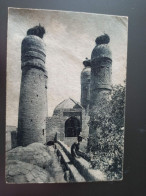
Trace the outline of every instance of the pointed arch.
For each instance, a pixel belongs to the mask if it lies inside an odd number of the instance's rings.
[[[65,125],[65,137],[77,137],[80,133],[81,129],[81,125],[79,120],[75,117],[70,117],[70,118],[66,120]]]

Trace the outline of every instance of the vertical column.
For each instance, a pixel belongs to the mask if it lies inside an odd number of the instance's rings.
[[[20,95],[19,106],[18,129],[18,145],[26,146],[34,142],[46,143],[46,128],[47,106],[47,72],[45,68],[45,60],[46,56],[45,51],[45,45],[42,39],[45,32],[45,29],[39,25],[27,31],[27,35],[22,42],[21,53],[22,51],[21,60],[21,65],[22,73],[21,84]]]
[[[86,113],[87,113],[89,108],[90,94],[90,84],[91,72],[91,68],[90,61],[87,57],[84,62],[83,60],[84,67],[85,66],[81,73],[81,104],[85,109]]]
[[[95,138],[98,131],[103,131],[105,130],[100,130],[97,128],[98,112],[101,106],[100,105],[101,99],[103,98],[107,99],[108,97],[109,91],[111,90],[111,86],[112,62],[112,56],[111,51],[108,45],[110,41],[109,35],[105,34],[101,36],[96,38],[95,43],[96,41],[96,45],[92,52],[91,57],[91,73],[90,92],[90,109],[89,107],[90,112],[89,113],[90,117],[89,136],[89,146],[92,145],[96,145],[96,143],[92,144],[92,138]]]

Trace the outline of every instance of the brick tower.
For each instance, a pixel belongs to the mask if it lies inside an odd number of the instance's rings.
[[[96,45],[92,52],[91,57],[91,73],[90,92],[90,102],[89,111],[90,117],[89,136],[89,145],[91,145],[90,140],[90,138],[95,137],[97,132],[99,131],[96,124],[97,119],[97,115],[100,105],[100,101],[104,96],[104,98],[108,98],[109,92],[111,89],[111,84],[112,64],[112,56],[111,51],[108,45],[108,44],[110,41],[109,35],[105,34],[101,36],[96,38],[95,43],[96,41]]]
[[[86,58],[84,62],[83,60],[84,67],[85,66],[81,73],[81,104],[85,109],[86,113],[87,113],[89,108],[90,94],[90,83],[91,73],[91,69],[90,60]]]
[[[21,65],[22,73],[20,93],[19,107],[18,126],[18,145],[26,146],[34,142],[46,143],[46,128],[47,106],[47,72],[45,68],[45,60],[46,56],[45,51],[45,45],[42,39],[45,32],[45,29],[39,25],[27,31],[27,36],[23,39],[21,49]]]

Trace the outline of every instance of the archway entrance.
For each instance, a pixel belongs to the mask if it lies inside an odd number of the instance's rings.
[[[65,123],[65,137],[77,137],[80,133],[81,129],[80,122],[77,118],[74,117],[70,117]]]

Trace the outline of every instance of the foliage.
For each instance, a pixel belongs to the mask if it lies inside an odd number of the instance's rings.
[[[94,130],[96,129],[97,131],[93,138],[90,138],[90,143],[89,147],[91,152],[92,152],[92,156],[91,163],[93,167],[102,171],[106,172],[109,179],[120,179],[122,176],[122,161],[123,157],[124,141],[124,133],[123,129],[124,123],[124,114],[125,92],[125,86],[117,85],[112,87],[112,89],[111,93],[108,97],[110,98],[108,100],[104,95],[100,100],[98,106],[98,110],[97,115],[91,118],[90,124],[90,128],[92,126]]]

